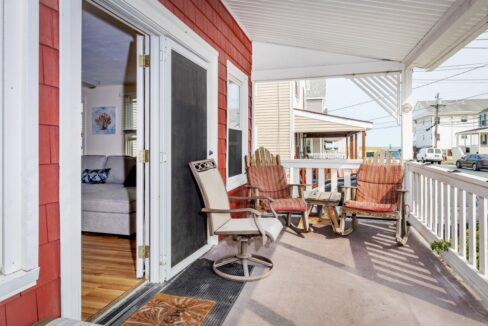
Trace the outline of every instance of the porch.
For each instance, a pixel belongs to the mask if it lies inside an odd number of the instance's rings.
[[[488,323],[487,297],[488,249],[487,225],[488,201],[488,187],[485,180],[460,173],[451,173],[444,169],[407,162],[405,184],[409,190],[408,203],[410,210],[409,220],[411,233],[406,246],[398,247],[395,240],[395,227],[393,223],[362,220],[357,230],[347,237],[337,236],[329,226],[314,225],[314,233],[300,235],[289,229],[285,229],[279,239],[268,248],[261,248],[259,253],[272,258],[276,266],[272,277],[246,285],[224,323],[230,325],[250,324],[315,325],[327,323],[333,325],[375,324],[390,325],[401,321],[401,325],[458,325],[463,322],[473,325]],[[331,176],[331,190],[338,190],[338,170],[344,170],[344,184],[350,185],[352,172],[359,167],[360,160],[286,160],[282,163],[289,171],[291,181],[305,175],[304,183],[320,180],[316,188],[323,189],[327,174]],[[205,256],[213,260],[235,250],[231,243],[222,242]],[[429,247],[432,241],[449,241],[450,248],[438,258]]]
[[[401,247],[396,246],[394,225],[362,221],[356,232],[345,238],[335,235],[329,227],[319,228],[302,238],[291,231],[285,230],[279,240],[269,248],[264,248],[259,251],[274,260],[276,269],[271,276],[258,282],[247,283],[225,321],[224,325],[400,325],[459,325],[464,322],[470,325],[480,325],[488,322],[488,314],[480,305],[477,299],[462,286],[430,251],[426,242],[415,232],[411,233],[407,246]],[[209,259],[220,257],[236,250],[232,246],[222,243],[208,254]]]

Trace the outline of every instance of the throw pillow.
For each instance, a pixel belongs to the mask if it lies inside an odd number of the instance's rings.
[[[104,184],[106,181],[109,175],[111,169],[109,168],[105,168],[107,169],[95,169],[93,170],[85,169],[82,174],[82,183],[97,184]]]

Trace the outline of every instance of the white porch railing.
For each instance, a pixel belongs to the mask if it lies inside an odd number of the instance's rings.
[[[432,166],[426,166],[409,161],[406,165],[406,186],[409,191],[408,200],[410,207],[410,223],[430,242],[437,240],[444,240],[452,242],[449,251],[442,254],[446,260],[460,275],[486,298],[488,298],[488,235],[487,231],[488,201],[488,184],[485,179],[457,172],[451,173],[444,169]]]
[[[319,190],[324,191],[326,176],[330,176],[331,186],[331,191],[337,191],[338,187],[339,170],[343,170],[344,183],[347,187],[351,185],[351,171],[357,170],[362,162],[362,160],[336,160],[298,159],[293,160],[283,160],[282,163],[284,167],[289,169],[290,183],[303,183],[307,184],[307,190],[311,190],[315,184]],[[300,170],[305,171],[302,180],[300,180]],[[316,177],[313,177],[314,173]]]
[[[324,153],[314,153],[308,154],[309,157],[313,159],[330,160],[332,159],[337,160],[345,160],[346,158],[346,154],[341,152],[328,152]]]

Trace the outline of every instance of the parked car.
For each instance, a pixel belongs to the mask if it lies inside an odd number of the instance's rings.
[[[429,148],[421,148],[416,157],[416,161],[429,162],[433,163],[436,162],[440,165],[443,159],[442,151],[441,149]]]
[[[488,169],[488,155],[486,154],[467,154],[456,161],[456,164],[457,168],[462,168],[466,167],[471,168],[476,171],[478,171],[481,169]]]

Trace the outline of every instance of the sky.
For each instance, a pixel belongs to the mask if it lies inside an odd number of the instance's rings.
[[[413,106],[419,100],[434,100],[437,93],[440,93],[441,99],[446,100],[471,98],[482,99],[488,99],[488,30],[464,48],[460,50],[435,70],[430,72],[415,69],[413,76]],[[367,135],[367,146],[401,146],[401,130],[392,117],[385,117],[388,113],[374,102],[345,109],[340,108],[372,99],[349,80],[343,78],[327,79],[326,102],[328,113],[358,119],[372,121],[374,125]],[[422,85],[460,73],[463,74],[426,86]],[[482,93],[487,93],[477,96],[472,96]],[[461,67],[458,65],[466,65]]]

